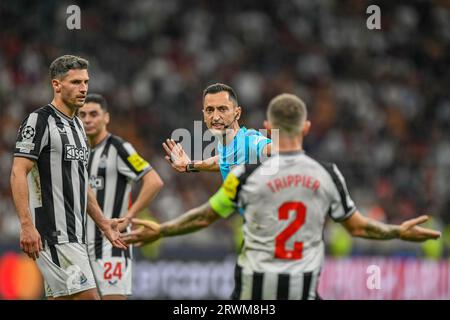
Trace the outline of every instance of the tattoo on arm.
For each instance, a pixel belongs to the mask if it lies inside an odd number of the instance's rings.
[[[399,227],[395,225],[390,225],[368,218],[367,220],[367,224],[363,231],[361,237],[373,239],[390,239],[399,238],[400,232]]]
[[[219,219],[221,217],[216,213],[215,213],[211,207],[208,202],[201,206],[190,210],[177,218],[162,224],[160,231],[163,236],[173,236],[191,233],[208,226],[213,222]]]

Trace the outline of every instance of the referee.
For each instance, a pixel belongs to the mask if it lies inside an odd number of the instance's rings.
[[[163,143],[163,147],[167,154],[165,158],[176,171],[181,172],[214,171],[220,171],[224,180],[233,167],[240,164],[255,164],[261,161],[263,157],[270,154],[271,144],[271,140],[255,130],[244,127],[240,127],[239,122],[241,115],[242,109],[238,102],[237,96],[233,88],[225,84],[219,83],[208,86],[203,92],[203,111],[204,121],[207,127],[213,134],[219,138],[217,151],[218,155],[202,160],[191,161],[180,145],[173,140],[168,139]]]

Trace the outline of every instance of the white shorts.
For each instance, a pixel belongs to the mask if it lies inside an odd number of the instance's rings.
[[[99,291],[102,296],[109,295],[132,295],[132,260],[124,257],[108,257],[103,259],[91,260],[92,268]]]
[[[97,287],[94,278],[87,253],[86,245],[78,243],[64,243],[51,246],[45,245],[44,250],[39,253],[39,257],[36,261],[44,279],[45,289],[45,293],[47,297],[54,297],[67,296]]]

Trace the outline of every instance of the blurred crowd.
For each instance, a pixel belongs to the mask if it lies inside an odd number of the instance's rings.
[[[395,1],[333,0],[185,1],[76,1],[81,9],[81,30],[69,30],[66,25],[68,1],[46,1],[38,2],[0,1],[0,165],[0,239],[0,243],[18,242],[18,226],[11,199],[9,180],[13,149],[19,124],[27,113],[50,102],[52,93],[48,72],[50,61],[63,54],[77,54],[90,60],[90,91],[104,94],[109,102],[112,118],[111,131],[129,140],[156,169],[165,181],[165,187],[151,207],[151,214],[161,220],[169,219],[206,200],[221,183],[220,174],[177,174],[165,162],[161,144],[177,127],[193,131],[194,120],[202,120],[202,90],[211,83],[222,82],[234,86],[243,109],[242,125],[261,129],[268,101],[281,91],[295,93],[306,101],[313,130],[305,141],[306,152],[318,159],[336,162],[346,178],[349,190],[361,211],[377,219],[394,223],[425,213],[433,215],[433,224],[443,231],[450,222],[450,1]],[[235,243],[229,235],[236,223],[225,220],[213,228],[191,236],[168,240],[168,247],[182,243],[205,248],[213,247],[234,248]],[[366,7],[377,3],[381,9],[381,30],[368,30]],[[362,244],[358,252],[388,250],[382,243],[373,250]]]

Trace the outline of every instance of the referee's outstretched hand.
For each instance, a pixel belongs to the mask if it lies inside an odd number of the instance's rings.
[[[166,139],[166,142],[162,144],[166,154],[165,158],[171,166],[174,169],[179,172],[186,172],[186,167],[191,161],[183,149],[180,143],[176,143],[173,139]]]
[[[127,244],[120,238],[119,224],[125,221],[125,217],[120,219],[106,219],[106,222],[102,231],[114,247],[122,249],[127,249]]]

